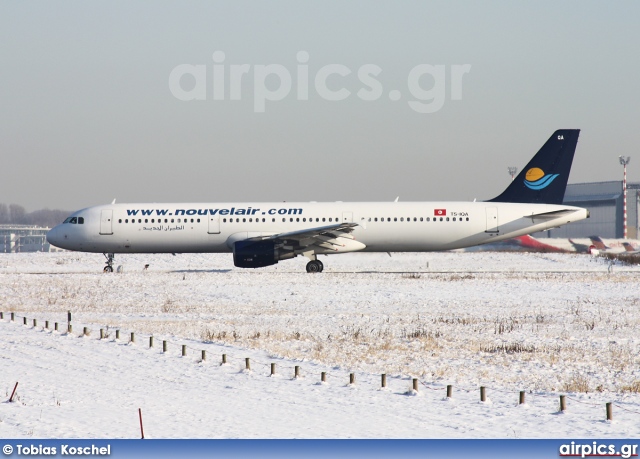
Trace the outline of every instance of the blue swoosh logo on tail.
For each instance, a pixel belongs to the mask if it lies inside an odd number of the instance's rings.
[[[524,183],[527,187],[533,190],[540,190],[550,185],[560,174],[548,174],[538,180],[533,182],[525,180]]]

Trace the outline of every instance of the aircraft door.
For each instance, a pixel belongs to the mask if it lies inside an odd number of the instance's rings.
[[[220,234],[220,219],[219,215],[211,215],[209,216],[208,229],[208,234]]]
[[[486,233],[499,233],[498,215],[498,211],[497,207],[486,207]]]
[[[113,233],[112,228],[113,210],[109,209],[109,210],[101,210],[100,229],[100,233],[98,234],[105,235],[112,235]]]
[[[353,212],[343,212],[343,214],[342,223],[351,222],[353,222]]]

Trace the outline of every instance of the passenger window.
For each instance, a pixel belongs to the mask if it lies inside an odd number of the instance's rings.
[[[125,219],[125,223],[128,223],[128,219]]]
[[[422,222],[423,221],[423,217],[420,217],[420,221]]]
[[[466,221],[469,221],[469,218],[467,216]]]
[[[225,217],[223,220],[223,223],[226,223],[227,221],[227,220]]]
[[[119,223],[122,223],[122,219],[119,219]]]
[[[456,221],[456,217],[453,217],[452,220],[455,221]]]
[[[290,218],[290,222],[293,222],[293,218]]]
[[[327,219],[330,221],[328,222],[332,222],[332,218]]]
[[[444,221],[442,216],[441,218],[440,216],[440,221]]]
[[[449,221],[451,219],[448,217],[446,217],[446,221]]]
[[[322,221],[323,222],[327,221],[326,220],[323,216]]]
[[[197,219],[197,223],[200,223],[200,219]]]
[[[253,222],[252,218],[249,218],[249,222]]]

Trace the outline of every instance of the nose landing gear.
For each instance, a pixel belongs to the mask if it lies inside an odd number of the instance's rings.
[[[103,272],[106,273],[112,273],[113,271],[114,254],[112,253],[105,253],[103,254],[107,260],[106,262],[106,266],[103,268]]]

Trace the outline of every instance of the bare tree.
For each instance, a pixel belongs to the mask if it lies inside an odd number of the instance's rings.
[[[0,203],[0,224],[6,224],[10,223],[10,218],[9,209],[7,205],[3,203]]]
[[[50,228],[62,222],[67,217],[70,212],[56,209],[52,210],[48,209],[37,210],[29,213],[26,212],[24,207],[16,204],[10,204],[8,207],[5,203],[0,203],[0,224],[26,225],[30,225]]]
[[[26,224],[26,211],[24,207],[16,204],[9,204],[10,219],[10,223],[15,224]]]

